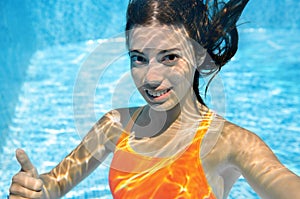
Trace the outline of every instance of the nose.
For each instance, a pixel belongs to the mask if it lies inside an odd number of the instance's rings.
[[[149,64],[147,72],[145,76],[145,87],[149,88],[150,89],[154,89],[160,86],[164,78],[164,72],[163,68],[161,64],[155,61],[151,61]]]
[[[155,81],[147,81],[146,83],[145,81],[144,87],[148,89],[154,90],[160,86],[161,84],[161,82]]]

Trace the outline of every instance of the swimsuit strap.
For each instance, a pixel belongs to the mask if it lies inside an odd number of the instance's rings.
[[[131,130],[138,117],[144,108],[144,106],[142,107],[137,108],[133,114],[132,117],[131,116],[125,128],[125,132],[128,132],[128,134]]]

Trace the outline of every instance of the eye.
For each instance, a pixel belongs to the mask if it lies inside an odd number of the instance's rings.
[[[137,65],[143,65],[148,63],[148,60],[144,57],[140,55],[131,55],[130,58],[132,64]]]
[[[179,57],[179,55],[175,54],[171,54],[167,55],[163,57],[162,56],[161,62],[166,65],[171,66],[175,65],[178,61]]]

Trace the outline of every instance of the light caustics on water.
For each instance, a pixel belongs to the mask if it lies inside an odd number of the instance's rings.
[[[299,136],[295,136],[300,129],[298,124],[299,118],[299,105],[299,88],[293,85],[297,85],[299,70],[294,70],[299,62],[298,58],[285,49],[290,49],[296,53],[300,42],[296,42],[297,32],[286,41],[286,32],[279,32],[271,34],[269,30],[261,31],[250,30],[241,33],[241,46],[237,55],[225,68],[221,75],[226,88],[226,96],[227,100],[226,111],[227,116],[243,126],[248,128],[262,136],[284,163],[299,175]],[[29,150],[30,157],[37,167],[40,173],[48,171],[54,166],[70,151],[79,143],[80,139],[74,130],[72,92],[77,72],[85,57],[92,51],[87,48],[96,46],[91,42],[84,44],[80,43],[72,45],[57,46],[37,52],[33,57],[20,96],[20,102],[17,106],[15,116],[11,125],[8,141],[3,148],[2,160],[6,159],[4,154],[14,157],[12,148],[22,147]],[[110,66],[104,73],[110,76],[110,80],[101,79],[96,89],[95,112],[92,116],[88,115],[86,117],[98,118],[110,109],[111,101],[104,99],[113,99],[116,104],[122,102],[116,97],[112,97],[114,85],[118,85],[120,79],[128,80],[130,75],[126,71],[129,66],[126,60],[121,57],[118,63]],[[84,197],[91,198],[111,198],[107,181],[108,167],[99,167],[94,173],[68,194],[64,198],[80,198]],[[234,187],[229,198],[258,198],[247,184],[242,179]],[[19,169],[17,162],[5,161],[1,165],[1,174],[6,180]],[[9,181],[1,181],[0,196],[4,198],[9,186]],[[286,73],[282,73],[282,64],[278,58],[274,60],[273,56],[284,57],[284,65],[287,70]],[[276,49],[263,41],[271,41],[277,45]],[[273,107],[281,107],[276,112],[270,111]],[[143,100],[136,100],[135,104],[143,104]],[[255,68],[259,62],[259,70]],[[260,120],[255,120],[256,115]],[[271,122],[276,120],[276,125]],[[48,68],[46,74],[44,68]],[[135,100],[133,96],[129,100]],[[82,157],[79,161],[85,161]],[[249,40],[254,41],[249,44]],[[241,108],[245,111],[240,112]]]

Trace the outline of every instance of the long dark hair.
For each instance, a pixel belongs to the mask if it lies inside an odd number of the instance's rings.
[[[238,34],[236,24],[244,8],[249,0],[230,0],[226,2],[218,0],[130,0],[127,11],[127,16],[126,31],[130,30],[136,25],[150,25],[154,22],[159,23],[162,25],[176,25],[181,26],[183,25],[187,32],[189,37],[199,43],[202,47],[206,49],[208,54],[207,59],[196,71],[194,77],[193,88],[199,102],[205,105],[205,104],[199,93],[199,78],[202,76],[214,74],[213,77],[220,71],[222,66],[226,64],[236,53],[238,46]],[[206,89],[207,92],[208,85]]]

